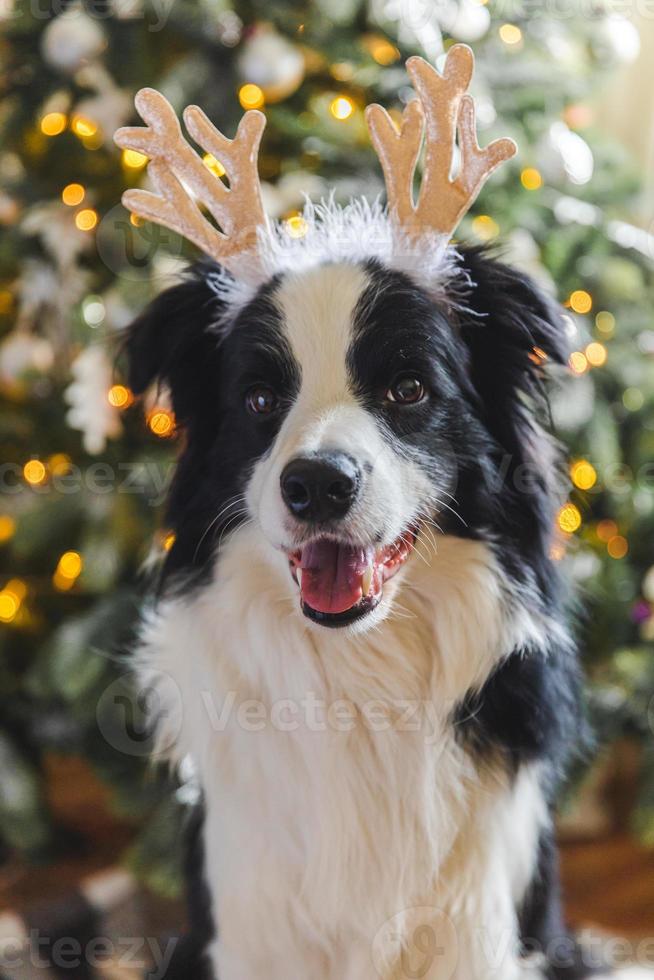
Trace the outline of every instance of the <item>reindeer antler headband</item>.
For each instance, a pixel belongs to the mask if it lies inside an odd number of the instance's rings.
[[[412,239],[428,234],[450,237],[493,171],[517,152],[513,139],[498,139],[482,150],[477,143],[474,102],[467,92],[475,65],[471,48],[458,43],[449,50],[442,75],[421,57],[411,57],[406,66],[419,98],[406,105],[399,130],[383,107],[371,104],[366,113],[370,134],[384,172],[390,217],[401,236]],[[199,107],[189,106],[182,115],[190,136],[225,168],[230,187],[211,172],[183,136],[176,114],[165,98],[153,89],[143,89],[136,95],[136,108],[147,126],[121,128],[114,137],[120,148],[136,150],[150,158],[148,171],[156,192],[129,189],[123,196],[123,204],[136,215],[175,230],[219,262],[229,266],[240,252],[256,251],[259,235],[267,227],[257,170],[258,149],[266,120],[262,113],[253,109],[244,113],[233,141],[220,134]],[[424,136],[425,158],[421,187],[416,203],[413,197],[413,179]],[[456,136],[460,147],[460,164],[456,178],[450,179]],[[198,205],[204,205],[221,230],[204,216]]]

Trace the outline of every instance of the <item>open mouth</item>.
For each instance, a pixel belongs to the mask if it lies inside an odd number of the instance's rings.
[[[350,624],[364,617],[374,610],[382,598],[384,584],[396,574],[413,551],[417,530],[410,528],[389,545],[377,550],[344,543],[331,538],[318,538],[288,555],[291,571],[300,589],[302,612],[310,619],[325,626],[338,627]]]

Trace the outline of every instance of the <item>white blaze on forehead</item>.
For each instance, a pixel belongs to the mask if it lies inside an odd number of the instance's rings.
[[[344,263],[329,263],[319,267],[285,275],[275,293],[275,301],[281,315],[282,329],[300,369],[300,391],[284,420],[270,452],[256,463],[247,491],[248,506],[270,542],[279,547],[281,542],[292,542],[298,529],[282,500],[279,481],[285,465],[295,457],[323,451],[336,451],[348,454],[366,474],[360,498],[343,523],[343,532],[365,542],[381,541],[389,543],[406,530],[429,493],[429,482],[414,463],[385,437],[378,420],[356,397],[348,371],[348,354],[353,341],[356,309],[370,281],[363,266]]]
[[[298,274],[286,274],[276,294],[276,300],[282,314],[285,331],[294,355],[301,369],[301,386],[300,399],[309,408],[309,400],[313,409],[328,408],[344,400],[354,401],[348,385],[347,354],[353,338],[353,324],[356,307],[368,283],[368,277],[362,267],[343,263],[323,266]]]

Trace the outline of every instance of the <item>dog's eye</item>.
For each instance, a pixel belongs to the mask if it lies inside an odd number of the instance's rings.
[[[247,392],[246,399],[246,405],[248,409],[252,414],[263,415],[268,415],[275,411],[279,402],[276,393],[272,388],[261,385],[256,385]]]
[[[425,387],[420,378],[410,375],[404,375],[395,379],[392,385],[387,391],[385,396],[388,401],[400,404],[413,404],[422,401],[426,394]]]

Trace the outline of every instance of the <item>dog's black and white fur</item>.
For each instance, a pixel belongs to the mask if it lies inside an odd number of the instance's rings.
[[[373,223],[388,243],[384,213],[355,206],[311,216],[308,241],[279,247],[265,283],[245,286],[207,261],[158,298],[133,325],[128,342],[133,390],[143,392],[155,379],[169,387],[184,441],[167,513],[177,538],[165,564],[160,594],[144,625],[139,656],[141,680],[159,692],[158,736],[172,758],[192,757],[204,791],[203,886],[193,892],[195,921],[204,923],[206,950],[183,974],[233,980],[362,980],[418,976],[433,980],[569,979],[590,975],[562,926],[551,810],[566,759],[582,739],[577,658],[567,627],[557,567],[550,557],[558,451],[544,430],[544,365],[565,363],[565,331],[559,310],[529,279],[477,248],[443,249],[397,259],[361,230]],[[324,585],[324,569],[302,566],[306,554],[356,557],[362,584],[351,609],[322,596],[317,610],[307,599]]]

